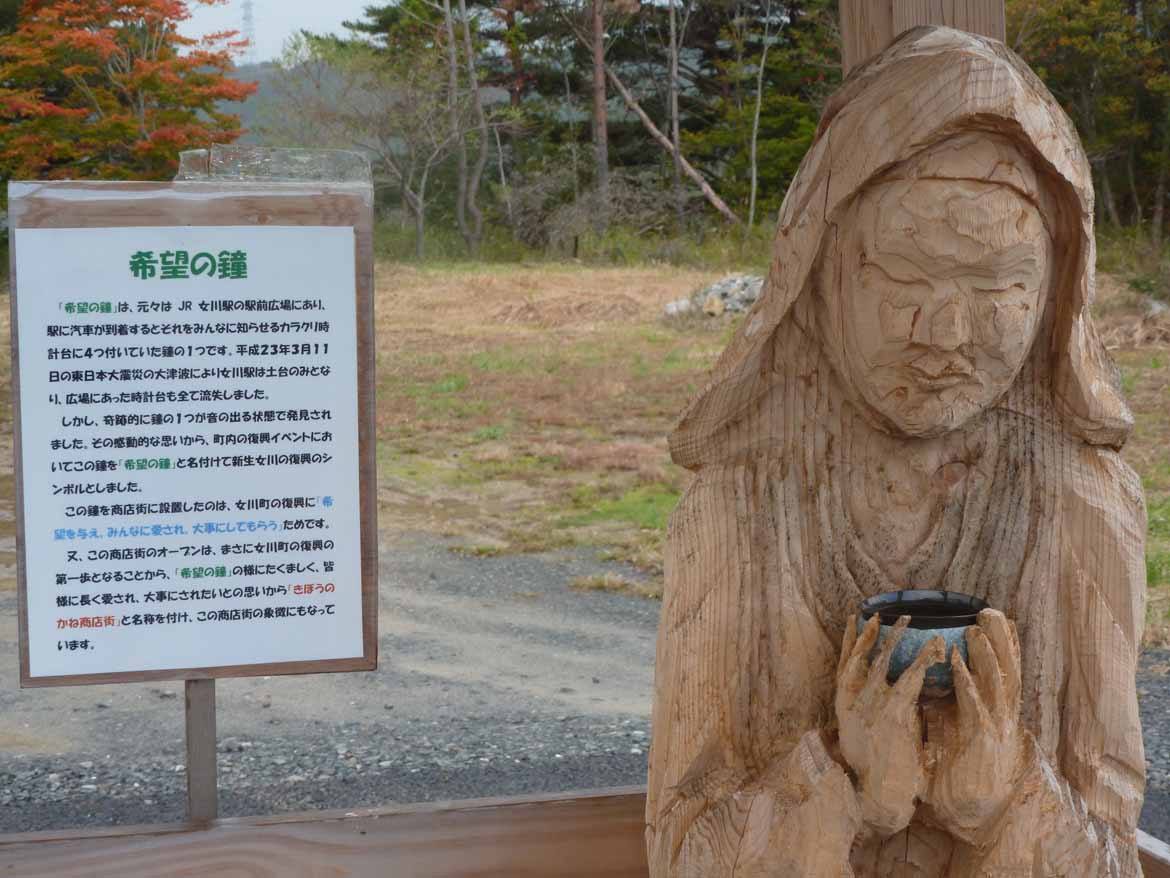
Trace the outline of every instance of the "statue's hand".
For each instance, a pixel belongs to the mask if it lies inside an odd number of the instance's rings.
[[[930,807],[930,819],[960,839],[972,844],[984,843],[1012,796],[1025,760],[1024,734],[1019,723],[1021,681],[1020,650],[1015,626],[1000,611],[983,610],[966,636],[973,671],[969,669],[955,648],[951,657],[956,699],[925,707],[932,777],[924,799]]]
[[[847,624],[838,671],[835,703],[841,752],[858,778],[858,792],[864,822],[880,835],[889,836],[905,828],[913,817],[917,798],[924,792],[927,781],[924,765],[921,722],[917,702],[927,667],[945,659],[945,647],[940,636],[931,640],[893,686],[886,683],[890,657],[911,618],[903,616],[872,663],[867,660],[879,633],[880,619],[876,614],[857,635],[855,616]]]

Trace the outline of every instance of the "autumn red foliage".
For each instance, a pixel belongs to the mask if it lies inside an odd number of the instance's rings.
[[[245,44],[232,32],[214,33],[197,40],[179,34],[177,26],[190,17],[191,5],[221,5],[224,0],[24,0],[16,30],[0,38],[0,178],[166,179],[174,174],[179,151],[232,141],[242,133],[237,115],[222,111],[221,102],[241,101],[255,90],[255,84],[232,80],[233,57]]]

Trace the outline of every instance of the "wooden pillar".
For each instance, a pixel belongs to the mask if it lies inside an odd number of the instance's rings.
[[[186,753],[188,820],[195,823],[206,823],[216,819],[218,815],[215,679],[193,679],[186,681]]]
[[[925,24],[940,24],[1002,40],[1006,35],[1004,0],[840,0],[843,72],[847,75],[856,66],[887,47],[896,37],[909,28]]]

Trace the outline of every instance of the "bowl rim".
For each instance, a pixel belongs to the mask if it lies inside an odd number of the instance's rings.
[[[960,592],[929,589],[902,589],[871,596],[862,602],[859,612],[859,622],[867,621],[876,614],[880,616],[882,625],[893,625],[901,615],[912,615],[910,627],[920,629],[958,628],[976,624],[979,611],[990,607],[984,599]],[[952,604],[957,612],[918,614],[913,613],[913,603],[936,604]],[[886,608],[900,604],[910,604],[908,614],[905,607],[899,607],[896,614]]]

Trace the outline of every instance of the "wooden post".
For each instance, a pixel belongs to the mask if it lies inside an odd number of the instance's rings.
[[[215,679],[192,679],[185,682],[187,802],[188,819],[192,822],[210,822],[218,817],[218,808],[215,696]]]
[[[847,75],[855,67],[888,46],[899,34],[912,27],[927,24],[940,24],[1001,40],[1006,39],[1004,0],[840,0],[843,72]]]

